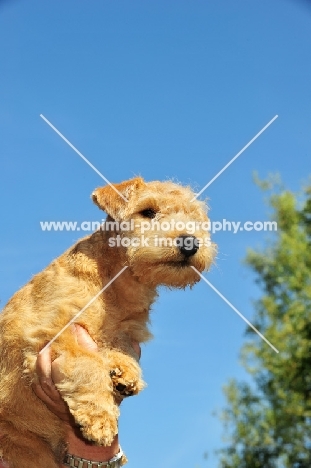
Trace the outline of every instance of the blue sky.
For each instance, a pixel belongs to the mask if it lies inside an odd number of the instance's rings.
[[[113,183],[139,175],[148,180],[176,179],[199,190],[263,127],[277,114],[278,118],[206,191],[212,220],[254,221],[267,219],[269,211],[252,179],[253,170],[263,177],[278,171],[289,189],[297,190],[310,174],[311,88],[310,50],[311,10],[304,1],[276,0],[163,1],[111,0],[89,2],[80,0],[7,0],[0,3],[0,87],[1,163],[0,180],[2,219],[0,258],[2,271],[0,297],[2,306],[16,290],[79,238],[79,232],[41,232],[40,220],[97,220],[100,214],[89,198],[93,188],[104,184],[101,178],[38,117],[43,114]],[[142,364],[148,387],[141,395],[124,402],[120,424],[121,441],[130,459],[129,467],[144,468],[148,459],[148,468],[217,467],[217,458],[212,452],[221,446],[222,426],[212,413],[225,405],[221,388],[230,377],[245,378],[237,356],[245,338],[245,323],[202,281],[190,291],[163,291],[152,313],[154,341],[143,348]],[[254,284],[254,276],[241,264],[248,247],[261,247],[269,236],[265,232],[242,232],[235,234],[222,232],[212,236],[219,247],[217,263],[207,277],[250,321],[253,313],[252,301],[261,293]],[[202,460],[205,450],[209,455],[207,461]]]

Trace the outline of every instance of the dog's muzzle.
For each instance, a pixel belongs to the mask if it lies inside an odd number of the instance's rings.
[[[183,235],[175,239],[176,245],[184,256],[188,258],[196,254],[200,246],[199,241],[195,236],[191,236]]]

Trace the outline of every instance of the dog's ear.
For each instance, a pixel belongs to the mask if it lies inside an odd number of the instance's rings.
[[[92,194],[92,198],[95,204],[100,208],[110,215],[113,219],[118,220],[124,219],[127,209],[128,203],[133,195],[139,188],[143,188],[146,185],[143,179],[139,177],[117,184],[109,185],[95,189]]]

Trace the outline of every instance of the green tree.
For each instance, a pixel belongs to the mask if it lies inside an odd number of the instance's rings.
[[[297,195],[285,189],[275,187],[268,200],[272,208],[272,218],[278,223],[278,231],[263,251],[249,250],[245,261],[255,273],[257,282],[262,290],[262,296],[255,304],[254,326],[280,351],[278,355],[250,329],[246,331],[251,340],[243,346],[241,354],[243,364],[252,377],[253,384],[232,380],[225,387],[227,406],[222,415],[225,425],[227,444],[220,452],[220,468],[311,468],[311,462],[311,212],[311,187],[304,189]]]

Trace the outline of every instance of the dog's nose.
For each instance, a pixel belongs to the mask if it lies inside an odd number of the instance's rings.
[[[184,256],[188,257],[192,256],[198,251],[199,247],[199,241],[195,236],[191,236],[184,235],[180,236],[176,239],[176,244],[179,248],[180,251]]]

